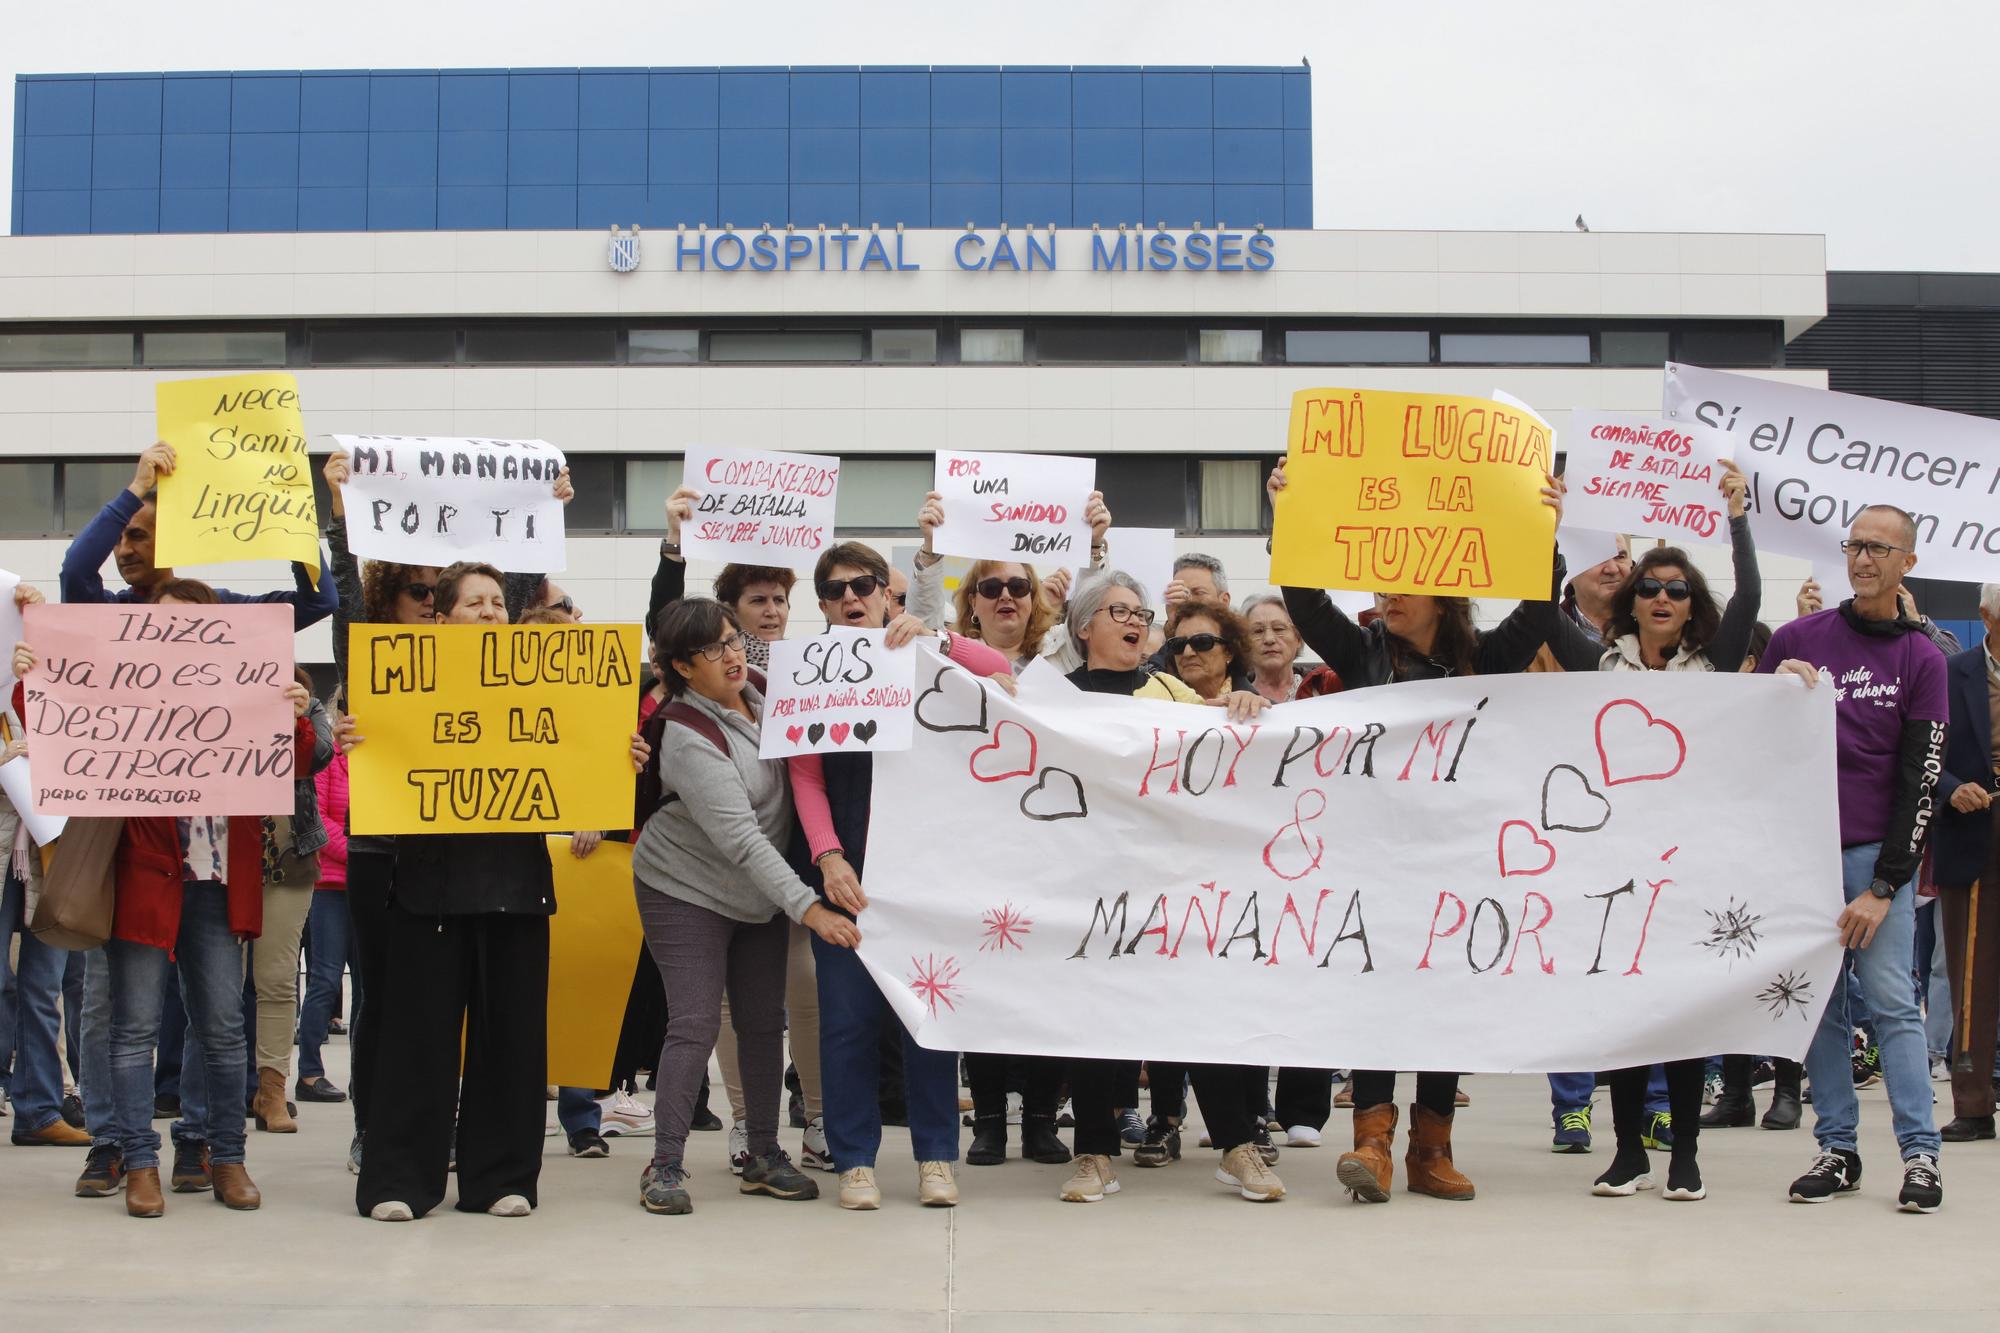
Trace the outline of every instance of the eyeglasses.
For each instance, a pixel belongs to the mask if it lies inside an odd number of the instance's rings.
[[[907,604],[907,594],[899,594],[892,591],[887,594],[887,599],[899,608],[906,608]]]
[[[1664,591],[1670,601],[1679,602],[1688,600],[1692,594],[1689,582],[1683,578],[1664,581],[1649,576],[1637,579],[1634,589],[1637,600],[1651,600]]]
[[[1003,592],[1017,599],[1024,599],[1029,595],[1032,586],[1028,579],[1021,577],[1004,578],[990,577],[977,582],[974,589],[978,595],[990,600],[998,599]]]
[[[406,585],[404,592],[414,600],[421,602],[432,602],[435,591],[434,585],[420,582],[412,582]]]
[[[835,602],[843,600],[850,587],[857,598],[867,599],[880,587],[885,586],[885,581],[872,575],[863,575],[846,580],[832,579],[818,582],[815,586],[818,596],[822,601]]]
[[[567,595],[555,602],[546,604],[544,609],[556,611],[574,617],[580,617],[580,611],[572,597]]]
[[[1192,636],[1174,636],[1167,639],[1163,645],[1168,656],[1179,656],[1184,650],[1192,649],[1196,654],[1204,653],[1223,646],[1225,642],[1220,636],[1210,633],[1199,633]]]
[[[1877,541],[1844,540],[1840,544],[1840,550],[1847,556],[1851,558],[1865,552],[1870,557],[1878,560],[1885,559],[1893,553],[1905,552],[1909,549]]]
[[[1135,621],[1143,627],[1151,627],[1157,615],[1151,608],[1135,607],[1123,604],[1115,604],[1100,608],[1116,623],[1129,623]]]
[[[717,642],[700,647],[694,651],[703,658],[712,662],[721,660],[729,651],[743,652],[746,646],[746,636],[739,632]]]

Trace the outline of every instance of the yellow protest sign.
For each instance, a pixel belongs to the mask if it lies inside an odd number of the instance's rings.
[[[1293,396],[1287,447],[1287,486],[1275,498],[1271,580],[1279,585],[1457,596],[1545,599],[1549,596],[1555,516],[1539,496],[1551,463],[1552,440],[1545,422],[1518,406],[1484,398],[1339,388],[1302,390]]]
[[[304,429],[295,380],[290,374],[272,373],[162,382],[156,386],[156,422],[159,438],[176,449],[176,469],[159,480],[155,561],[163,566],[275,559],[304,563],[318,583],[320,538]]]
[[[364,742],[350,753],[351,831],[357,835],[489,831],[540,832],[624,829],[632,823],[635,777],[630,760],[630,738],[636,728],[640,635],[638,625],[428,626],[350,625],[348,703]]]
[[[551,918],[547,1013],[548,1081],[559,1087],[607,1088],[635,967],[645,947],[635,900],[630,844],[605,840],[585,859],[573,855],[566,835],[548,838],[548,854],[553,868],[557,911]]]

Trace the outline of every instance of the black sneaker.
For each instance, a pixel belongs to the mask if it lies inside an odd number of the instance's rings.
[[[117,1193],[123,1184],[124,1174],[122,1150],[115,1144],[95,1144],[90,1148],[83,1171],[76,1182],[75,1193],[77,1197],[108,1197]]]
[[[1869,1087],[1882,1082],[1880,1045],[1871,1044],[1857,1051],[1852,1059],[1854,1088],[1859,1089]]]
[[[177,1119],[181,1112],[180,1098],[174,1094],[161,1094],[156,1096],[152,1119]]]
[[[1147,1118],[1144,1141],[1132,1149],[1135,1166],[1151,1168],[1163,1167],[1181,1158],[1181,1136],[1179,1126],[1168,1117],[1156,1115]]]
[[[1664,1199],[1675,1201],[1698,1201],[1704,1198],[1706,1193],[1697,1163],[1693,1160],[1675,1156],[1670,1162]]]
[[[1619,1147],[1609,1167],[1593,1182],[1591,1194],[1602,1197],[1629,1197],[1640,1191],[1653,1189],[1656,1183],[1650,1172],[1649,1159],[1643,1149]]]
[[[603,1158],[609,1156],[609,1144],[597,1129],[584,1128],[568,1135],[568,1149],[570,1156],[578,1158]]]
[[[679,1158],[664,1164],[650,1162],[642,1173],[640,1191],[642,1207],[649,1213],[668,1215],[683,1215],[693,1212],[691,1198],[685,1187],[687,1175]]]
[[[1259,1121],[1251,1141],[1266,1165],[1274,1165],[1280,1160],[1280,1150],[1272,1140],[1268,1121]]]
[[[807,1119],[803,1097],[801,1092],[795,1090],[788,1096],[788,1119],[790,1127],[802,1129],[806,1127]]]
[[[195,1193],[212,1190],[213,1184],[208,1144],[198,1140],[176,1140],[174,1144],[174,1161],[170,1177],[171,1191],[175,1193]]]
[[[1857,1153],[1849,1150],[1837,1149],[1820,1152],[1807,1173],[1792,1183],[1789,1196],[1792,1202],[1817,1203],[1827,1201],[1837,1194],[1857,1191],[1863,1163]]]
[[[61,1118],[74,1129],[82,1130],[86,1128],[86,1119],[84,1107],[80,1097],[77,1093],[72,1092],[64,1094],[60,1106]]]
[[[1908,1159],[1904,1164],[1904,1180],[1898,1199],[1898,1209],[1906,1212],[1929,1213],[1937,1211],[1942,1201],[1941,1172],[1936,1158],[1926,1154],[1919,1154]]]
[[[742,1172],[738,1190],[743,1194],[763,1193],[785,1200],[815,1200],[819,1194],[817,1183],[799,1171],[782,1148],[774,1148],[769,1154],[753,1156]]]
[[[722,1121],[710,1110],[699,1110],[692,1118],[690,1126],[691,1131],[708,1132],[720,1131],[723,1127]]]

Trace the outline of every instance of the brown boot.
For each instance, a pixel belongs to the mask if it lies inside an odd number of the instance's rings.
[[[244,1163],[214,1163],[211,1168],[214,1184],[214,1199],[234,1210],[257,1210],[261,1204],[261,1194],[249,1176]]]
[[[1474,1199],[1474,1185],[1457,1170],[1452,1160],[1451,1139],[1452,1117],[1439,1115],[1421,1105],[1413,1105],[1408,1151],[1405,1158],[1409,1190],[1444,1199],[1464,1201]]]
[[[1336,1165],[1336,1174],[1340,1184],[1348,1189],[1356,1200],[1377,1203],[1388,1202],[1393,1179],[1392,1145],[1399,1111],[1393,1103],[1355,1110],[1354,1119],[1354,1150],[1341,1155]]]
[[[127,1212],[130,1217],[155,1218],[163,1215],[165,1207],[158,1168],[154,1167],[130,1171],[125,1175]]]
[[[288,1112],[286,1101],[286,1080],[284,1071],[262,1067],[259,1071],[259,1085],[251,1107],[258,1129],[275,1133],[296,1133],[299,1125]]]

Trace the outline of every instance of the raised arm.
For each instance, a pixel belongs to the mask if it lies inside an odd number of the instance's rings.
[[[1729,520],[1735,587],[1723,613],[1715,639],[1708,647],[1707,655],[1713,668],[1721,672],[1737,672],[1748,652],[1750,641],[1761,611],[1761,575],[1747,515],[1733,515]]]

